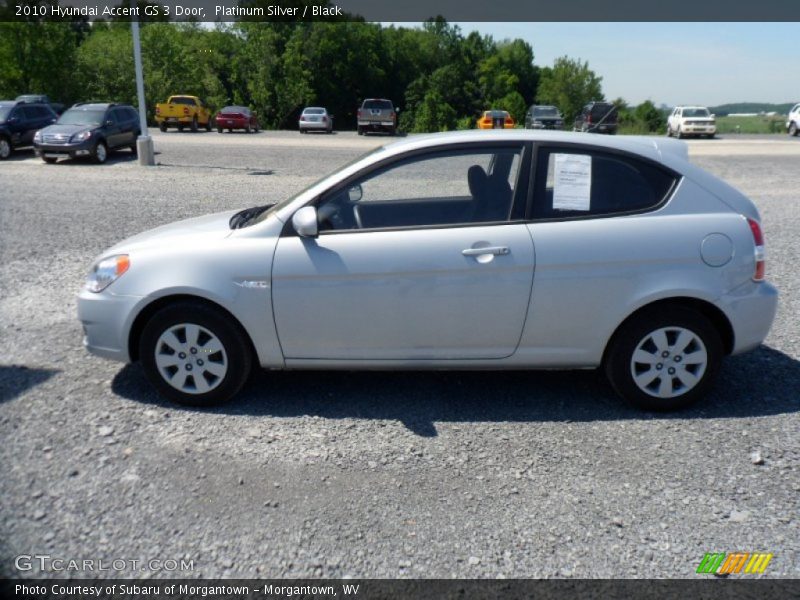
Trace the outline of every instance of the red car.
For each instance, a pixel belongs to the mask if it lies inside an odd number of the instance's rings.
[[[216,114],[215,119],[217,130],[221,134],[224,128],[231,132],[235,129],[244,129],[246,133],[259,132],[259,123],[256,114],[247,107],[239,106],[228,106],[223,108]]]

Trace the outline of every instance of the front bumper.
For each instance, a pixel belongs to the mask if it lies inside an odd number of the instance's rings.
[[[64,157],[73,157],[88,156],[92,153],[96,140],[92,138],[76,143],[58,144],[34,143],[34,150],[37,157],[59,158]]]
[[[681,128],[681,133],[692,135],[712,135],[716,134],[716,126],[683,125]]]
[[[720,298],[718,302],[730,320],[734,335],[734,342],[732,354],[738,354],[753,349],[762,343],[767,336],[774,320],[777,308],[778,292],[775,287],[766,282],[748,282]]]
[[[83,289],[77,297],[78,318],[83,326],[84,337],[83,344],[90,353],[108,359],[124,362],[130,362],[130,356],[128,346],[128,339],[133,316],[136,308],[143,298],[136,296],[120,296],[104,291],[96,294]]]

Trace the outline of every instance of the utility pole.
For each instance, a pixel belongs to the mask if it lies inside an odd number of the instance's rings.
[[[140,127],[141,133],[136,143],[139,164],[145,166],[154,165],[154,146],[147,127],[146,108],[144,90],[139,29],[139,24],[138,20],[131,21],[133,41],[136,83],[139,109]]]

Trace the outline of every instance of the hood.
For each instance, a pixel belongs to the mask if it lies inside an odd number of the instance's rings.
[[[179,221],[152,229],[128,238],[106,251],[104,255],[130,252],[134,250],[162,246],[171,246],[176,244],[189,243],[202,246],[203,241],[219,240],[228,236],[232,231],[229,226],[229,220],[237,211],[227,211]]]
[[[96,129],[97,127],[92,125],[80,124],[73,125],[53,124],[41,129],[42,134],[64,134],[70,136],[83,131]]]

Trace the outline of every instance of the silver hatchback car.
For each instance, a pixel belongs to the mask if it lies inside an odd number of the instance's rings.
[[[750,350],[764,341],[776,313],[777,291],[764,280],[764,242],[756,207],[741,193],[687,161],[687,145],[675,140],[549,132],[497,130],[414,137],[375,150],[282,203],[190,219],[137,235],[104,252],[93,266],[77,304],[88,350],[119,361],[141,361],[148,377],[162,394],[180,403],[205,406],[228,400],[240,390],[255,363],[266,369],[578,369],[603,367],[616,391],[630,403],[650,411],[683,408],[708,392],[724,356]]]

